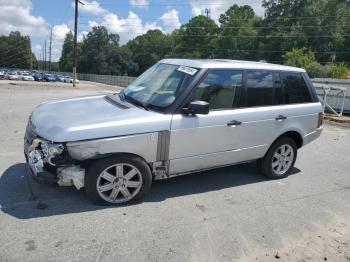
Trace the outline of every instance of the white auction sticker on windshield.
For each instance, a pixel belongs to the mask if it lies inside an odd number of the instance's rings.
[[[180,66],[177,70],[191,75],[194,75],[198,70],[193,68],[184,66]]]

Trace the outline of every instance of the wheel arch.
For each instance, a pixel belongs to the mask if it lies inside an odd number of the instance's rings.
[[[292,139],[294,139],[293,140],[297,146],[298,149],[302,147],[304,143],[303,138],[303,137],[300,133],[300,132],[294,130],[290,130],[285,132],[275,139],[274,142],[281,138],[282,137],[288,137]]]
[[[89,166],[93,162],[96,160],[115,157],[136,157],[142,160],[143,161],[151,168],[151,163],[147,162],[142,156],[132,153],[124,152],[116,152],[114,153],[108,153],[95,155],[95,156],[88,159],[82,160],[81,163],[84,166]]]

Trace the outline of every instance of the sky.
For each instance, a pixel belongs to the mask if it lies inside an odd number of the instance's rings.
[[[78,41],[81,41],[83,37],[93,26],[100,25],[104,25],[112,33],[118,33],[120,36],[120,44],[124,44],[129,40],[134,38],[139,35],[146,33],[149,29],[158,29],[166,33],[170,33],[175,29],[179,28],[181,24],[188,22],[194,16],[203,14],[206,8],[210,10],[209,16],[217,22],[219,15],[227,10],[231,5],[235,4],[242,5],[247,4],[252,6],[258,16],[263,16],[264,10],[261,6],[261,0],[150,0],[81,0],[84,4],[79,6]],[[32,48],[38,60],[42,57],[44,43],[50,39],[50,32],[52,29],[52,61],[58,61],[61,54],[62,46],[66,33],[74,28],[74,0],[0,0],[0,35],[8,35],[9,32],[18,30],[22,34],[30,36],[32,41]]]

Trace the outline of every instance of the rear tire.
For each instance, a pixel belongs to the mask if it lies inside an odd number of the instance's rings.
[[[272,144],[268,151],[263,158],[258,160],[257,165],[258,163],[258,168],[261,173],[267,177],[273,179],[278,179],[282,178],[287,177],[293,167],[296,160],[297,154],[297,148],[296,144],[292,138],[286,137],[281,137]]]
[[[95,204],[102,205],[120,205],[133,202],[143,197],[150,189],[152,182],[152,173],[147,163],[140,158],[135,156],[124,156],[115,156],[97,160],[90,165],[86,170],[85,185],[87,197]]]

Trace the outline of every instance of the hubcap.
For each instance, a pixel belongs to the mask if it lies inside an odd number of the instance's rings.
[[[285,145],[280,146],[276,151],[272,158],[272,168],[275,173],[279,175],[283,175],[284,174],[288,171],[292,164],[294,159],[294,153],[293,149],[289,144],[285,144]]]
[[[103,171],[100,174],[97,180],[97,191],[101,198],[108,202],[113,203],[121,203],[126,202],[132,199],[140,190],[142,186],[142,176],[139,170],[134,166],[130,164],[124,163],[120,163],[108,167]]]

